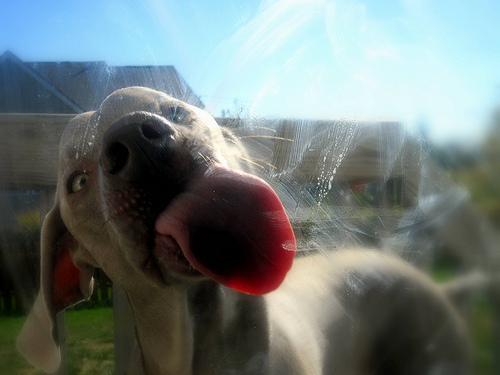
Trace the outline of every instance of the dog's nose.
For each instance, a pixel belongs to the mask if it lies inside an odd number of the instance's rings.
[[[159,163],[164,163],[173,153],[175,146],[175,129],[162,117],[148,112],[134,112],[123,117],[111,124],[104,134],[99,163],[103,171],[108,174],[115,175],[124,180],[132,182],[142,178],[146,175],[154,175],[160,167]]]

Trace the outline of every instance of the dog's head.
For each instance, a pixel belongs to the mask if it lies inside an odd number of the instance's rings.
[[[41,368],[51,369],[58,360],[38,357],[54,357],[56,350],[31,353],[26,348],[35,335],[34,328],[41,321],[52,323],[54,314],[90,296],[92,289],[92,272],[95,267],[102,268],[115,283],[131,294],[147,282],[159,287],[197,282],[209,278],[239,291],[254,294],[268,293],[278,287],[290,268],[295,251],[295,239],[282,205],[273,190],[261,179],[240,171],[238,149],[232,144],[234,140],[204,111],[161,93],[143,88],[133,87],[115,92],[106,99],[97,111],[76,116],[68,125],[61,138],[58,181],[55,205],[47,216],[42,231],[42,284],[39,298],[27,323],[18,345]],[[45,328],[44,336],[53,328]]]

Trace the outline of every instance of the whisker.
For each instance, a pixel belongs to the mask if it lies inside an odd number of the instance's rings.
[[[198,152],[198,154],[205,162],[206,163],[208,164],[212,159],[210,158],[208,158],[200,152]]]
[[[277,133],[277,131],[275,129],[267,127],[261,126],[255,126],[249,125],[242,128],[236,129],[234,129],[233,133],[234,133],[238,130],[256,129],[260,129],[272,132],[273,133]]]
[[[264,169],[264,167],[256,162],[248,158],[247,158],[240,156],[236,156],[238,159],[249,163],[258,167]]]
[[[226,142],[227,141],[239,147],[240,145],[236,139],[232,138],[226,138]]]
[[[263,159],[258,158],[254,158],[253,160],[254,162],[258,162],[266,165],[272,168],[273,169],[277,169],[277,167]]]
[[[294,140],[292,139],[280,137],[274,136],[256,135],[250,135],[248,136],[244,136],[240,137],[240,139],[253,138],[260,138],[273,139],[285,141],[292,142],[294,142]]]
[[[214,149],[215,151],[215,147],[210,144],[206,143],[208,144],[205,144],[202,146],[213,151]]]

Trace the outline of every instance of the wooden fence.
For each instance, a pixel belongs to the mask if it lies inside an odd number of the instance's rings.
[[[29,257],[18,263],[16,267],[9,269],[5,266],[5,262],[0,259],[0,315],[8,316],[25,314],[29,313],[32,304],[38,292],[39,282],[39,274],[37,264],[39,264],[39,258]],[[113,299],[113,285],[105,273],[97,268],[94,273],[94,290],[90,300],[89,306],[100,305],[111,306]],[[15,280],[18,280],[21,273],[30,277],[24,278],[22,287],[17,286]],[[21,272],[22,268],[21,264],[37,270],[33,273]]]

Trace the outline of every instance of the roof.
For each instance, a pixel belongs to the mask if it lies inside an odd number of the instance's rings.
[[[8,50],[0,58],[0,112],[41,113],[79,113],[96,109],[105,98],[114,91],[121,88],[132,86],[143,86],[160,91],[199,107],[204,108],[203,104],[173,66],[108,66],[104,61],[76,62],[23,62]]]

